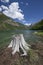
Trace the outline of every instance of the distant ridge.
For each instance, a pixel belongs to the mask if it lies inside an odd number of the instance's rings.
[[[32,25],[30,29],[33,30],[43,30],[43,19],[37,23],[33,25]]]
[[[0,30],[9,30],[22,29],[27,29],[28,27],[21,23],[13,21],[12,19],[8,17],[3,14],[0,14]]]

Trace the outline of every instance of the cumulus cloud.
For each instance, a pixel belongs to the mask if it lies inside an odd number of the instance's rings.
[[[0,11],[1,13],[2,9],[0,6]]]
[[[30,26],[32,24],[30,23],[25,23],[25,25]]]
[[[8,0],[1,0],[1,2],[5,2],[6,3],[10,1]]]
[[[19,19],[20,20],[24,19],[24,14],[23,14],[21,9],[19,7],[19,3],[18,2],[14,2],[10,4],[9,7],[7,7],[3,5],[1,5],[1,6],[3,10],[3,14],[5,14],[5,15],[14,19]]]
[[[3,5],[1,5],[1,8],[4,10],[8,10],[8,7],[7,7]]]

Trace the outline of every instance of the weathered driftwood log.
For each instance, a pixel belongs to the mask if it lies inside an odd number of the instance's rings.
[[[21,56],[27,55],[27,50],[30,50],[29,46],[31,46],[27,44],[24,39],[23,34],[16,34],[18,35],[13,35],[11,42],[8,47],[8,48],[12,47],[12,54],[13,56],[16,52],[20,52],[20,47],[24,53],[25,54],[21,54]]]

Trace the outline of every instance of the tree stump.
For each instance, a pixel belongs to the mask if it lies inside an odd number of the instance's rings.
[[[8,48],[12,48],[12,54],[13,56],[16,52],[20,52],[20,47],[23,52],[24,53],[20,55],[23,56],[27,55],[27,51],[30,50],[29,46],[31,45],[27,44],[25,40],[24,39],[23,34],[15,34],[17,35],[13,35],[12,38],[11,42],[8,47]]]

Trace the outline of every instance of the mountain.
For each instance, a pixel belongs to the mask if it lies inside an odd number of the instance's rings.
[[[0,14],[0,30],[9,30],[22,29],[27,29],[28,27],[27,28],[24,24],[17,22],[13,21],[12,19],[8,17],[3,14]]]
[[[43,30],[43,19],[37,23],[33,25],[32,25],[30,29],[35,30]]]

